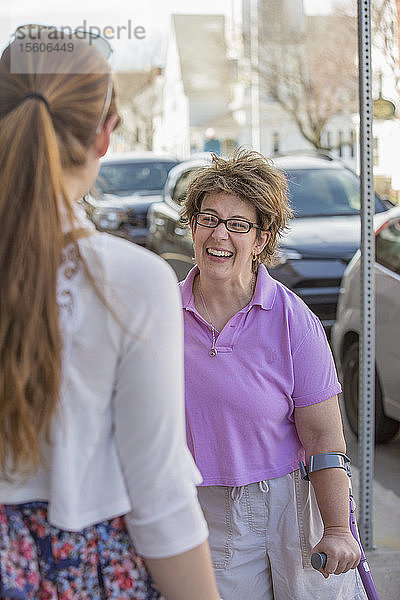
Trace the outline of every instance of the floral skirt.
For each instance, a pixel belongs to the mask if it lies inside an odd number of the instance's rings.
[[[124,518],[120,517],[88,527],[78,532],[64,531],[50,525],[47,519],[47,502],[33,502],[19,505],[0,505],[0,600],[102,600],[106,599],[131,600],[163,600],[154,586],[142,558],[137,555],[126,528]]]

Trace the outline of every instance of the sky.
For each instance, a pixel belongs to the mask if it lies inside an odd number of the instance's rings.
[[[229,14],[233,8],[238,11],[238,0],[184,0],[68,0],[64,2],[55,2],[51,0],[0,0],[0,50],[8,43],[10,34],[19,25],[29,23],[39,23],[60,26],[65,25],[87,29],[92,27],[94,31],[106,32],[115,51],[115,69],[131,68],[145,68],[151,65],[162,65],[170,16],[174,13],[205,14]],[[329,12],[332,0],[303,0],[306,12],[312,14]],[[116,33],[119,27],[119,35]]]

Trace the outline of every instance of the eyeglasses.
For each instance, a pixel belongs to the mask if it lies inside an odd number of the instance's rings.
[[[96,135],[98,135],[101,131],[105,122],[109,108],[111,103],[113,87],[113,82],[110,74],[106,97],[100,118],[98,124],[96,128]]]
[[[199,225],[209,228],[216,228],[221,223],[223,223],[229,232],[238,233],[247,233],[253,228],[261,230],[263,229],[253,223],[243,219],[237,218],[230,218],[225,220],[220,218],[213,214],[205,212],[197,212],[194,216],[195,222]]]
[[[17,45],[11,56],[13,63],[12,65],[14,72],[25,72],[19,68],[22,56],[24,52],[29,53],[37,58],[44,52],[50,52],[54,55],[66,53],[72,54],[75,50],[74,41],[76,40],[87,44],[95,48],[106,60],[108,64],[107,69],[103,71],[109,75],[109,80],[105,100],[96,130],[96,135],[101,132],[103,126],[112,100],[113,83],[111,75],[111,66],[113,54],[113,49],[107,40],[98,34],[78,28],[74,30],[70,27],[64,26],[59,29],[55,28],[57,27],[38,24],[28,24],[18,27],[13,35]],[[37,59],[37,68],[36,72],[40,72],[40,63]],[[80,73],[81,71],[75,67],[75,73]],[[99,66],[100,72],[103,72]],[[79,64],[78,60],[75,64]]]

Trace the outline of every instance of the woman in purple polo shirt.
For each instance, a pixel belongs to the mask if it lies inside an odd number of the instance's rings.
[[[214,156],[211,165],[200,172],[189,187],[183,214],[191,224],[196,263],[181,286],[185,327],[185,376],[188,444],[203,478],[198,494],[210,529],[210,543],[220,594],[231,600],[254,600],[365,599],[365,594],[355,568],[360,560],[359,548],[349,529],[348,479],[344,469],[326,469],[311,475],[312,487],[299,476],[299,463],[313,455],[329,451],[346,452],[337,397],[340,390],[331,353],[320,321],[296,295],[271,277],[263,263],[272,264],[279,238],[292,214],[286,194],[287,186],[285,176],[259,153],[239,149],[230,160]],[[313,551],[325,552],[329,558],[322,574],[311,568],[310,557]]]

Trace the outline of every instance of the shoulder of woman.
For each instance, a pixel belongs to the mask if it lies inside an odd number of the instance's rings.
[[[104,233],[98,233],[80,241],[80,250],[94,276],[104,279],[110,284],[117,285],[119,284],[127,288],[132,287],[136,289],[151,287],[159,288],[164,285],[171,285],[175,287],[177,282],[175,274],[169,265],[160,257],[148,250],[129,241]]]
[[[293,291],[276,280],[277,288],[276,301],[280,303],[284,309],[284,313],[291,331],[293,333],[301,336],[306,334],[311,331],[318,332],[323,328],[319,319],[299,296]]]

